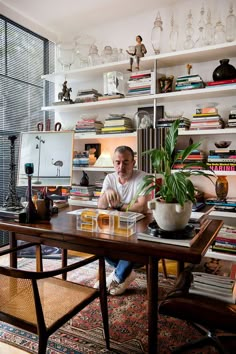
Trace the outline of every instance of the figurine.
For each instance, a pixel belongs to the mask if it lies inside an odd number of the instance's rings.
[[[139,35],[136,36],[136,41],[137,43],[134,48],[134,50],[135,51],[131,52],[128,50],[125,51],[131,56],[130,59],[130,68],[126,70],[133,72],[132,71],[133,59],[133,56],[135,56],[136,64],[135,70],[139,70],[139,68],[140,58],[145,56],[144,55],[148,52],[147,51],[145,46],[142,42],[142,37]]]
[[[58,99],[62,102],[63,97],[64,99],[64,101],[68,103],[72,103],[73,102],[70,98],[70,93],[72,92],[72,88],[68,88],[67,85],[67,81],[64,81],[62,88],[62,91],[58,93]]]

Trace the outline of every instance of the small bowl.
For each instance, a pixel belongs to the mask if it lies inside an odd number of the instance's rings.
[[[214,143],[217,148],[226,148],[230,146],[231,142],[232,141],[218,141],[220,142],[216,142]]]

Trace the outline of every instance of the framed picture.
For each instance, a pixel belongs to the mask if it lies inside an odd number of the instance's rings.
[[[72,180],[72,170],[73,146],[74,132],[72,131],[60,132],[33,132],[21,133],[20,147],[18,168],[17,185],[20,186],[28,186],[28,180],[25,171],[25,163],[33,163],[34,167],[34,171],[32,177],[32,186],[71,186]]]

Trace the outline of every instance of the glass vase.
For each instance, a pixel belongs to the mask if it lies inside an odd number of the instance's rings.
[[[228,181],[226,176],[218,176],[216,182],[215,186],[215,190],[217,198],[217,200],[224,201],[225,201],[228,193]]]
[[[177,47],[178,35],[178,31],[177,27],[174,23],[174,19],[172,15],[171,21],[171,25],[170,40],[170,45],[171,51],[176,51]]]
[[[155,54],[159,54],[160,53],[161,37],[161,33],[163,30],[162,25],[162,21],[160,15],[159,11],[154,22],[154,26],[152,30],[151,37],[151,41]]]
[[[220,19],[219,19],[217,23],[216,24],[214,34],[214,40],[215,44],[217,44],[224,43],[226,39],[225,33],[225,29],[223,24],[222,23]]]
[[[229,10],[229,14],[226,19],[226,40],[227,42],[231,42],[235,40],[236,36],[236,17],[233,13],[233,6],[231,2]]]
[[[207,14],[207,20],[205,28],[205,44],[207,45],[211,45],[213,42],[214,35],[214,31],[213,26],[211,20],[211,13],[210,9],[208,9]]]

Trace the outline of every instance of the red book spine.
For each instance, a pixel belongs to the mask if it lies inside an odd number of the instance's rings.
[[[218,85],[225,84],[236,83],[236,77],[235,79],[225,80],[215,81],[207,82],[206,85],[209,86]]]

